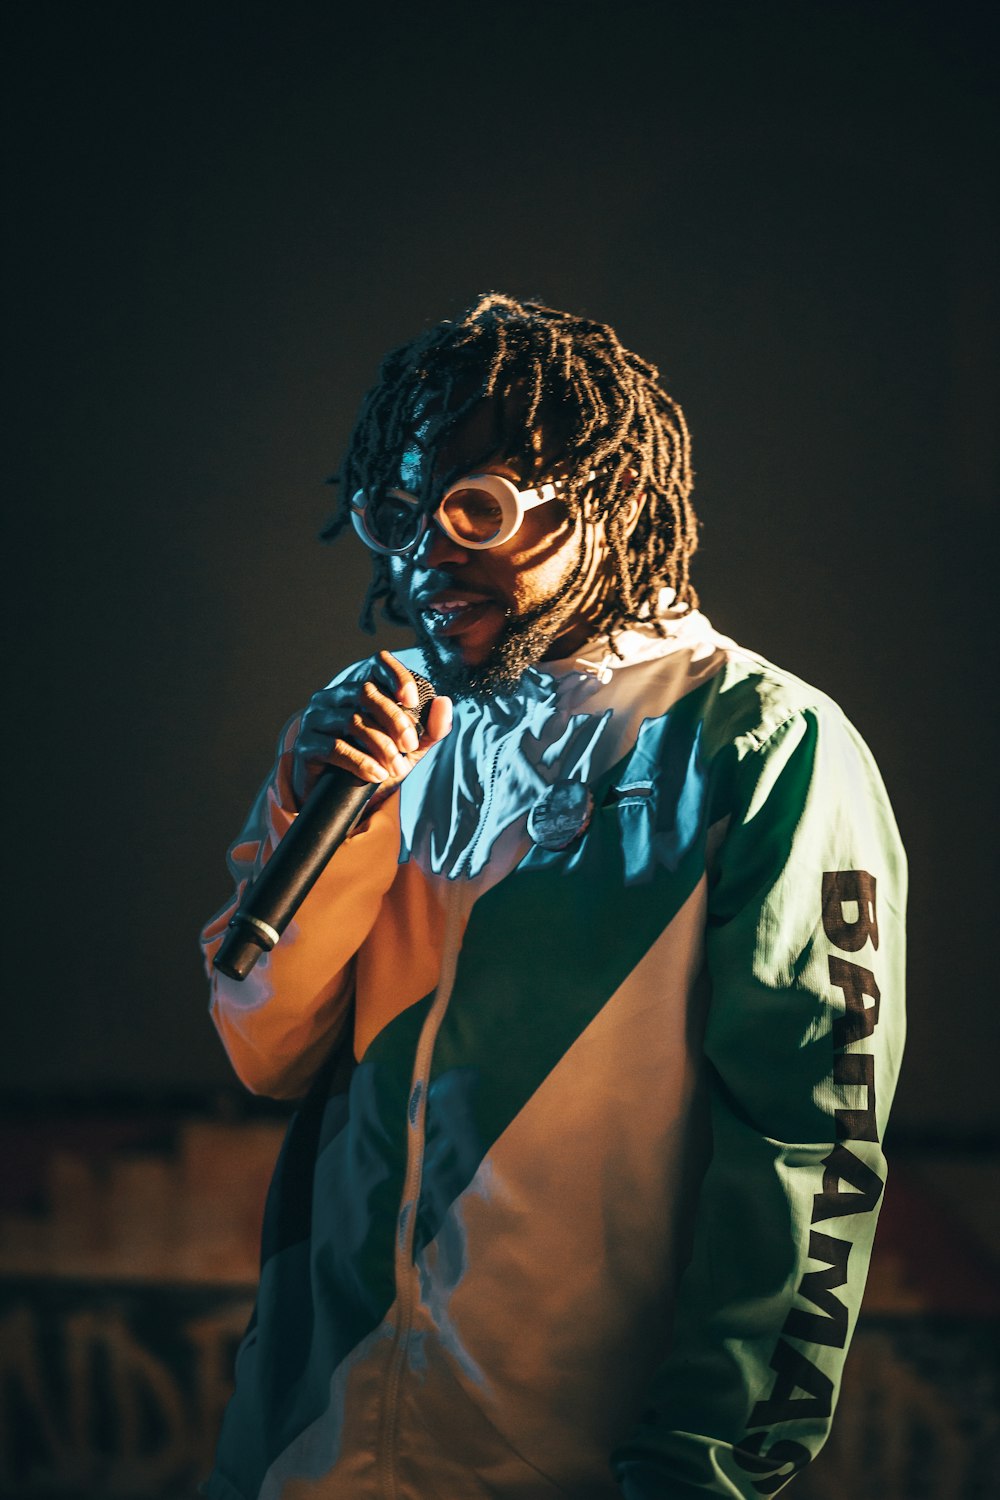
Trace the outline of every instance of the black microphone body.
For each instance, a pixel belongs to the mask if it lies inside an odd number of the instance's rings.
[[[352,831],[379,784],[366,781],[339,767],[329,767],[321,774],[301,810],[276,847],[266,865],[247,888],[214,960],[214,968],[234,980],[244,980],[263,953],[273,948],[332,856]],[[423,713],[435,694],[431,684],[414,673],[420,699],[418,709],[404,709],[419,727]]]

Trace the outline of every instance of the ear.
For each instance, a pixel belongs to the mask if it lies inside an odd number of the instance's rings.
[[[623,502],[623,510],[626,538],[630,537],[634,530],[646,501],[645,492],[637,492],[634,487],[638,476],[634,469],[629,469],[624,477],[624,486],[627,492]]]

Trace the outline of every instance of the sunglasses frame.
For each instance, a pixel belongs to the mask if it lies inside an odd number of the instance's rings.
[[[563,481],[547,482],[536,488],[520,490],[506,477],[491,473],[467,476],[449,486],[433,513],[421,512],[417,532],[412,542],[403,547],[391,548],[380,542],[369,532],[366,518],[367,502],[360,488],[351,500],[351,518],[354,529],[360,539],[369,549],[386,556],[407,556],[417,550],[432,519],[450,539],[467,550],[490,550],[511,539],[517,532],[527,511],[553,499],[563,486]],[[488,541],[476,542],[463,538],[450,523],[444,508],[449,497],[458,491],[469,488],[483,490],[500,504],[503,516],[498,533]],[[389,497],[419,504],[418,498],[405,490],[393,488],[387,491]]]

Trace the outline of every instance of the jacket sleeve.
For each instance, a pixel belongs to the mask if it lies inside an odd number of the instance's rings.
[[[765,737],[747,735],[731,750],[721,776],[729,819],[710,878],[706,957],[711,989],[704,1045],[711,1111],[712,1149],[696,1208],[691,1255],[679,1285],[671,1352],[653,1380],[646,1409],[635,1432],[611,1458],[625,1500],[694,1500],[707,1494],[743,1498],[774,1494],[816,1454],[826,1437],[865,1282],[885,1171],[881,1144],[903,1045],[905,860],[886,795],[870,753],[833,705],[792,714]]]
[[[237,1075],[252,1092],[290,1099],[301,1096],[333,1048],[346,1041],[351,1026],[355,955],[374,924],[398,868],[399,828],[395,797],[383,803],[363,821],[332,858],[274,949],[262,957],[244,981],[235,981],[213,970],[212,961],[247,883],[266,862],[297,813],[290,780],[291,752],[298,726],[298,717],[289,722],[280,740],[276,765],[253,805],[245,827],[227,853],[235,888],[232,898],[202,931],[201,942],[212,991],[211,1014]]]

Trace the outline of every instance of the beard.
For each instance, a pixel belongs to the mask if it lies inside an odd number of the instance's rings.
[[[449,696],[454,700],[485,701],[496,695],[515,690],[525,670],[540,661],[558,635],[565,618],[547,602],[544,608],[524,617],[507,617],[503,630],[485,661],[466,665],[457,654],[444,654],[441,642],[415,622],[416,638],[430,666],[435,693]]]
[[[418,613],[410,616],[417,639],[428,663],[436,693],[447,695],[455,701],[469,700],[483,702],[499,694],[508,694],[514,691],[525,671],[542,660],[573,617],[575,606],[573,596],[586,563],[583,548],[557,589],[541,604],[521,614],[506,613],[504,626],[488,656],[481,663],[465,664],[457,651],[450,650],[425,629]]]
[[[426,661],[436,694],[449,696],[456,702],[466,700],[485,702],[495,696],[515,691],[525,671],[546,658],[552,646],[571,622],[580,605],[578,592],[590,558],[588,535],[583,532],[575,561],[570,564],[561,582],[544,600],[533,608],[516,613],[507,608],[503,627],[487,657],[481,663],[465,664],[459,651],[425,629],[419,610],[410,605],[402,589],[396,596],[396,605],[409,620]],[[600,624],[595,620],[594,628],[599,634]]]

